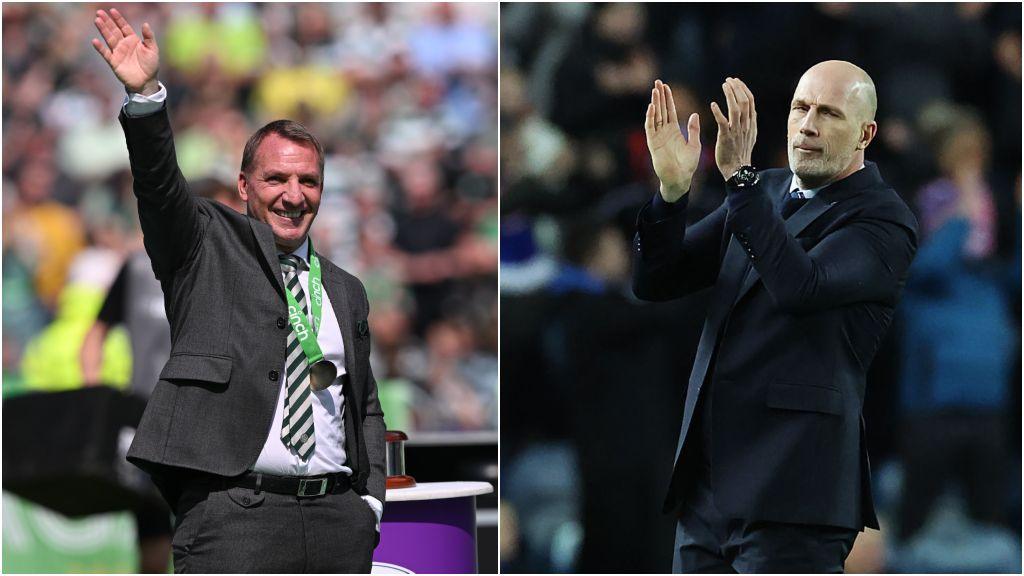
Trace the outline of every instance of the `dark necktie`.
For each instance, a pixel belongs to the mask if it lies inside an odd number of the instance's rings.
[[[788,193],[781,207],[781,215],[784,220],[787,219],[809,200],[800,190],[795,190]]]

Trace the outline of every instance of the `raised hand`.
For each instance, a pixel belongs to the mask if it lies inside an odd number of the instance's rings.
[[[715,152],[716,162],[724,179],[728,180],[741,166],[751,165],[751,157],[757,134],[757,117],[753,94],[743,82],[735,78],[728,78],[722,85],[728,108],[728,118],[724,115],[716,102],[712,102],[711,109],[718,125],[718,133]]]
[[[98,10],[94,22],[105,42],[92,38],[92,45],[108,64],[116,76],[125,86],[128,91],[149,95],[157,92],[159,88],[156,78],[159,67],[159,51],[154,34],[148,23],[142,25],[142,39],[138,36],[117,9],[111,9],[109,14],[102,10]]]
[[[669,86],[657,80],[652,91],[652,98],[646,113],[645,126],[647,144],[650,151],[655,172],[661,183],[660,192],[665,201],[674,202],[688,192],[693,174],[696,170],[701,150],[699,135],[699,117],[695,112],[689,117],[687,125],[688,137],[684,138],[678,123],[676,108]]]

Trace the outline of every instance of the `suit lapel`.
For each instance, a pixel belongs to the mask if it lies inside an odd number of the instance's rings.
[[[278,293],[282,300],[286,300],[280,264],[277,257],[277,251],[272,231],[269,225],[258,221],[250,217],[248,220],[257,244],[259,248],[259,252],[262,257],[262,266],[266,274],[272,278]]]

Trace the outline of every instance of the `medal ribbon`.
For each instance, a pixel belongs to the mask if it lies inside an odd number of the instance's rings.
[[[311,305],[312,326],[290,290],[284,290],[289,308],[289,321],[310,366],[325,358],[317,341],[321,317],[323,294],[320,263],[313,247],[312,239],[309,238],[309,263],[310,267],[308,281]]]

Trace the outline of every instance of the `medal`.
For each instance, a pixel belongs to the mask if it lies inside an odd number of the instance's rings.
[[[317,392],[325,390],[333,383],[337,376],[337,370],[333,362],[326,360],[322,360],[312,365],[310,369],[311,385],[312,390]]]

